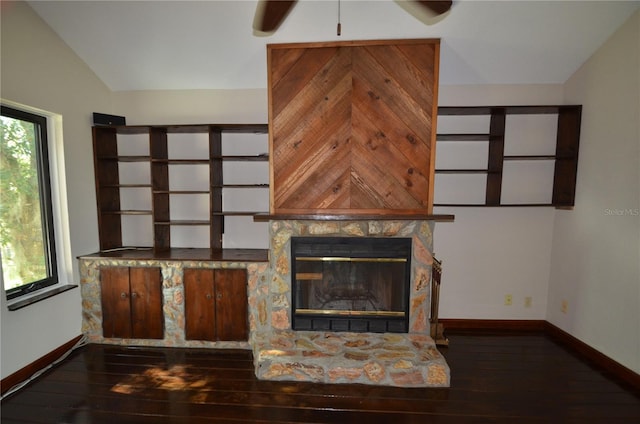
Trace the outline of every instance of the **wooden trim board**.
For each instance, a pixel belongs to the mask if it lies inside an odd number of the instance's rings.
[[[0,391],[3,396],[8,391],[15,386],[27,380],[37,372],[52,364],[80,341],[83,336],[79,335],[61,346],[8,376],[2,379],[0,383]]]
[[[593,364],[597,367],[605,370],[624,382],[640,390],[640,374],[637,373],[614,360],[580,340],[554,325],[545,320],[545,333],[550,337]]]
[[[439,319],[439,323],[443,325],[446,336],[446,330],[468,330],[523,331],[542,332],[583,359],[591,363],[598,368],[604,370],[622,382],[640,390],[640,375],[607,356],[561,329],[545,320],[503,320],[449,319]]]

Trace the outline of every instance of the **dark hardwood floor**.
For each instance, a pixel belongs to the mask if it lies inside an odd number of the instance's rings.
[[[572,354],[543,334],[476,331],[449,333],[450,346],[442,349],[452,370],[452,383],[449,389],[409,389],[356,385],[326,385],[303,383],[258,381],[254,376],[251,354],[247,351],[124,348],[91,344],[76,350],[64,361],[21,390],[3,399],[1,406],[2,423],[338,423],[640,423],[640,394],[637,389],[626,387]]]

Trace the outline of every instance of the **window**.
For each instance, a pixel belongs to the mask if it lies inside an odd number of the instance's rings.
[[[2,261],[2,279],[7,299],[12,299],[58,283],[57,263],[56,258],[48,156],[47,119],[42,116],[8,107],[2,106],[0,121],[0,250]]]

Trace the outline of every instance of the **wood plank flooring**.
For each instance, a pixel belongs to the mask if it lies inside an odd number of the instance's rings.
[[[449,333],[450,346],[442,349],[452,370],[452,385],[446,389],[411,389],[356,385],[327,385],[304,383],[258,381],[254,376],[251,352],[238,350],[166,349],[125,348],[101,345],[89,345],[76,350],[63,362],[20,391],[3,399],[1,406],[2,423],[348,423],[640,423],[640,391],[626,387],[572,354],[543,334],[476,331]]]

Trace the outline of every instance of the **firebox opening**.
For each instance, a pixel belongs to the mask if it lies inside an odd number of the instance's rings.
[[[291,237],[292,261],[292,329],[297,330],[318,330],[368,332],[395,332],[402,333],[408,331],[408,312],[412,240],[408,238],[314,237]]]

